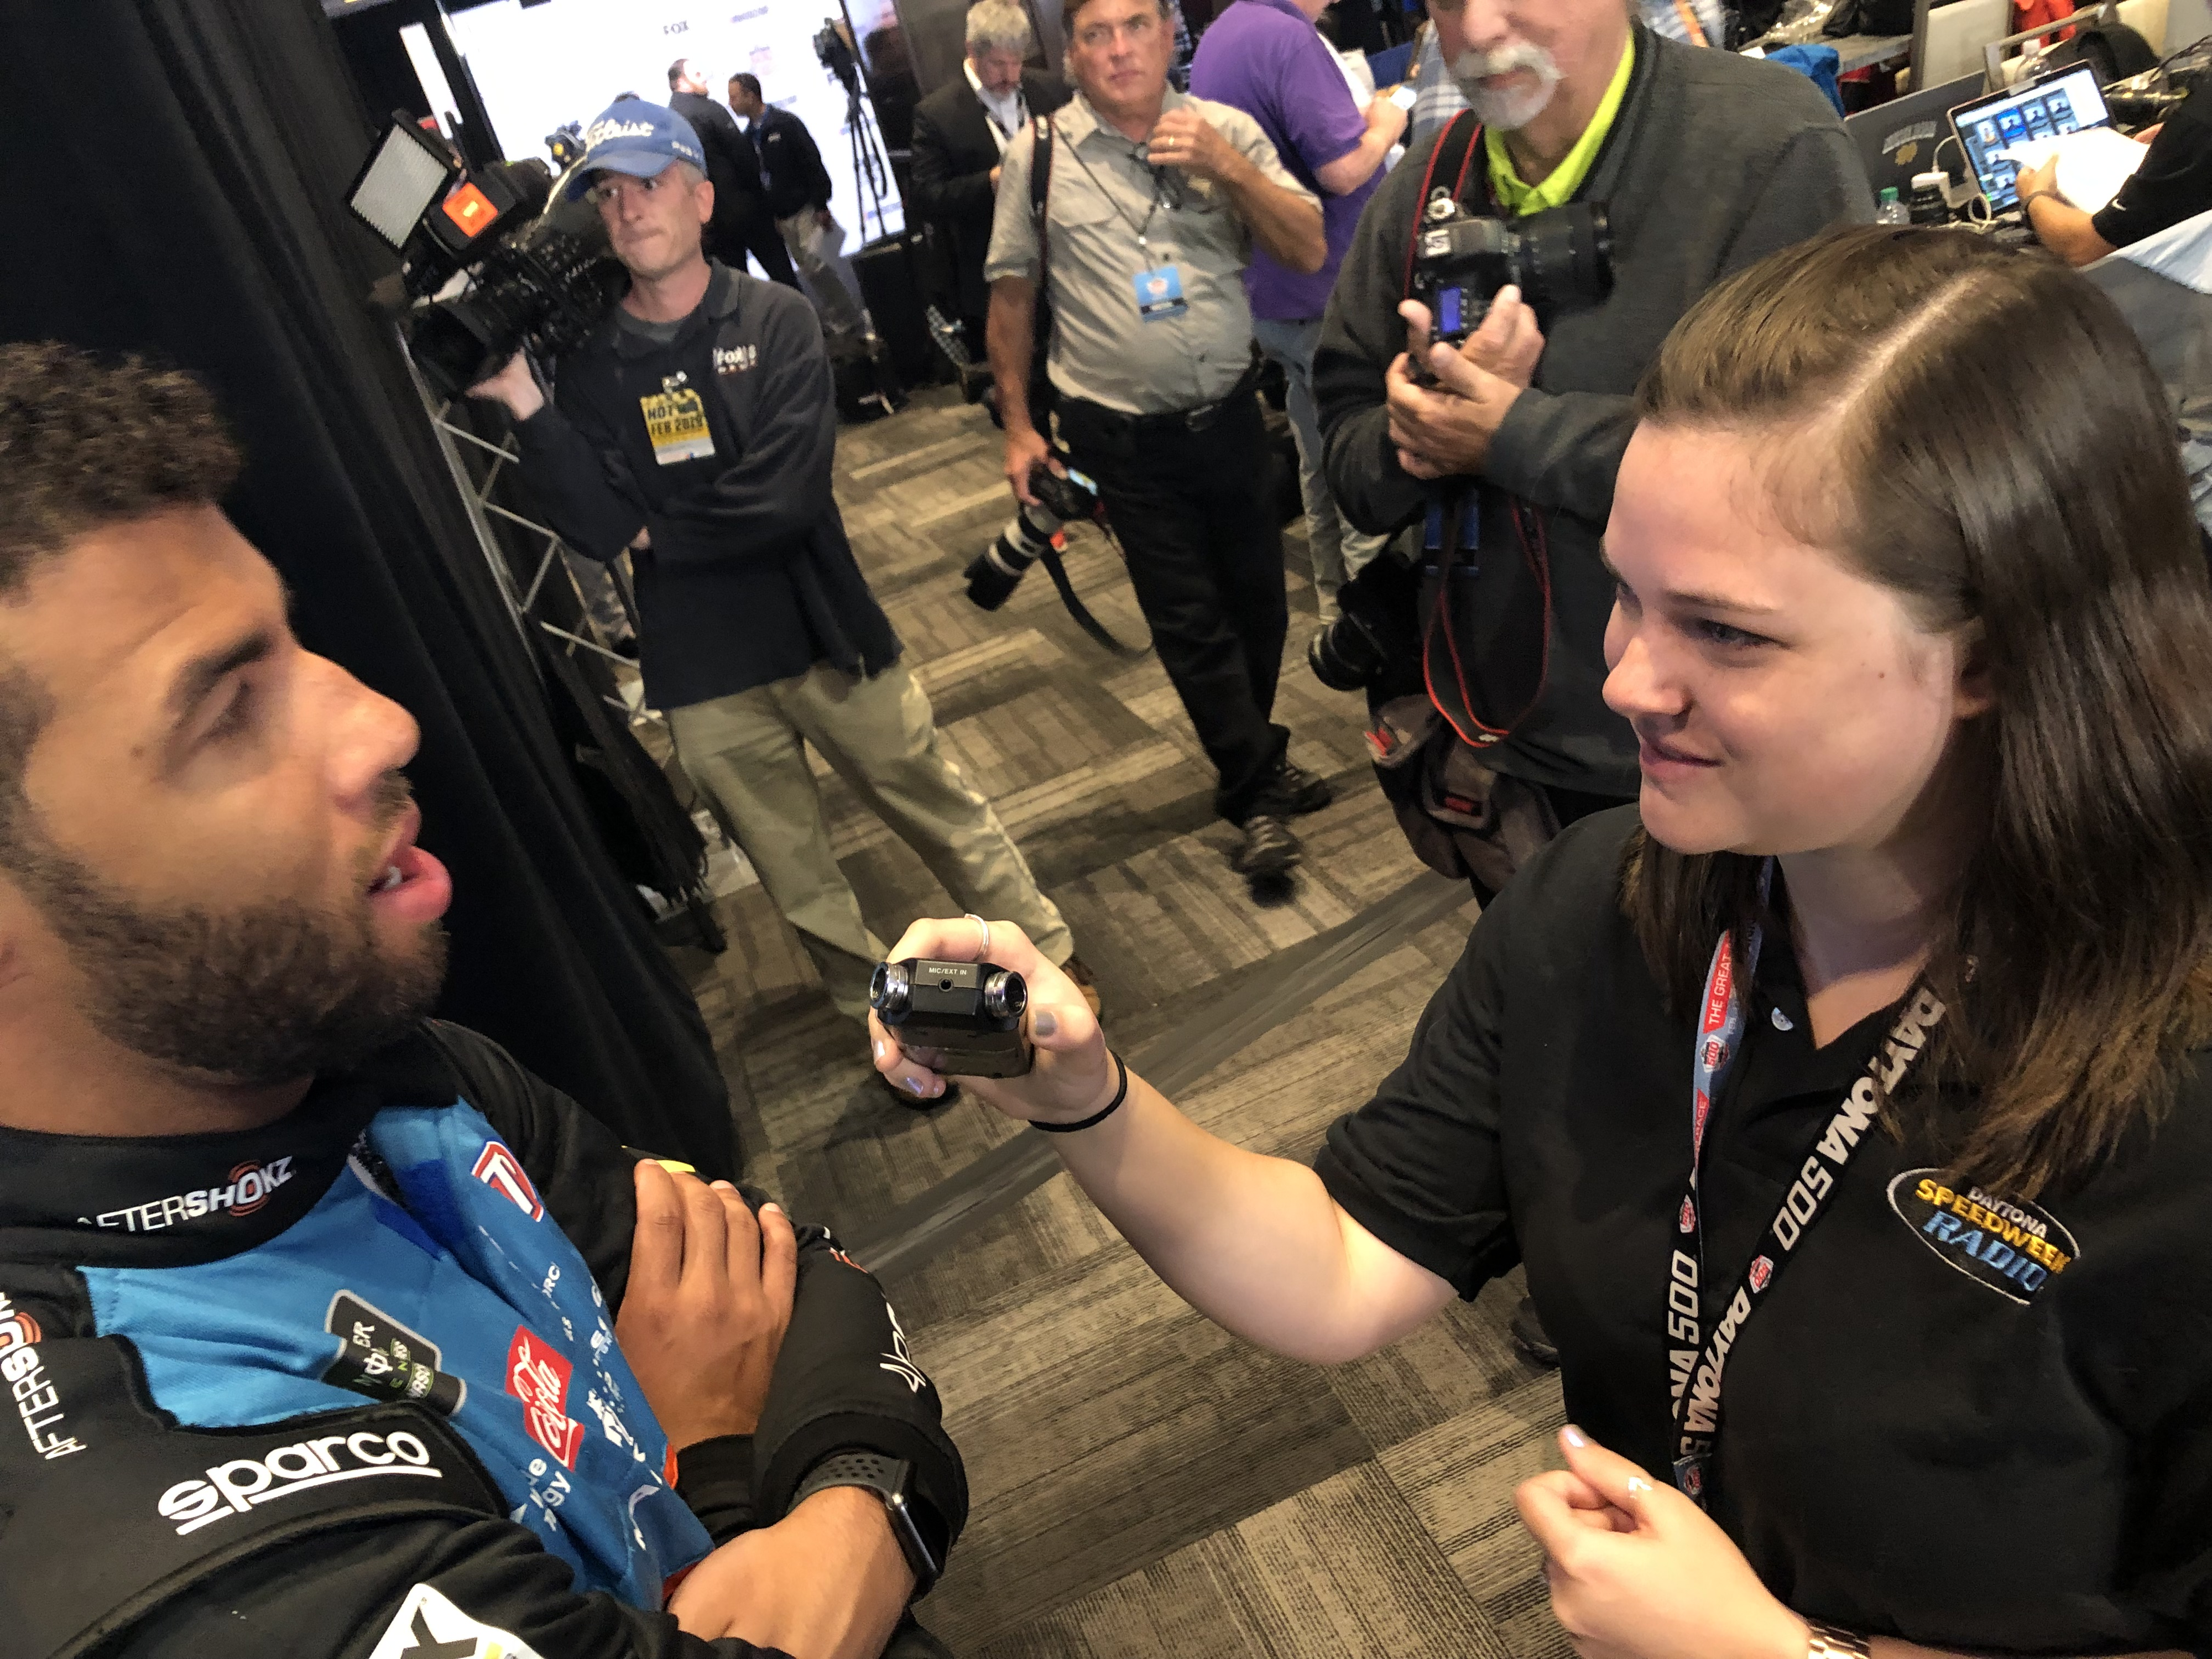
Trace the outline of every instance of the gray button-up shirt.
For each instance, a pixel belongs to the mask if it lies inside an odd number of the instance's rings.
[[[1249,233],[1224,188],[1173,167],[1152,167],[1143,160],[1146,149],[1102,121],[1079,92],[1052,118],[1055,131],[1047,210],[1054,328],[1047,366],[1059,392],[1129,414],[1162,413],[1216,401],[1231,390],[1249,364],[1253,330],[1243,274],[1249,256]],[[1030,179],[1036,130],[1032,122],[1005,149],[986,278],[1036,277],[1040,258],[1031,211]],[[1317,200],[1288,173],[1257,122],[1240,110],[1169,89],[1164,108],[1197,112],[1272,182],[1312,203]],[[1134,282],[1139,273],[1165,265],[1177,267],[1188,309],[1178,318],[1147,322],[1140,316]]]

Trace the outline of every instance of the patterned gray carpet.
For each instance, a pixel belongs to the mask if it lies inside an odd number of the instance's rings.
[[[1038,1182],[1021,1129],[971,1104],[923,1116],[897,1109],[869,1081],[862,1042],[822,997],[805,955],[754,884],[721,901],[732,948],[720,958],[679,951],[732,1073],[742,1073],[755,1103],[741,1124],[754,1178],[854,1239],[897,1243],[885,1278],[915,1352],[942,1389],[970,1474],[975,1513],[945,1579],[921,1613],[963,1659],[1534,1656],[1567,1653],[1510,1499],[1514,1482],[1547,1464],[1562,1412],[1554,1380],[1522,1360],[1505,1334],[1518,1286],[1502,1283],[1370,1360],[1326,1370],[1266,1355],[1195,1316],[1154,1279],[1063,1175]],[[839,495],[862,562],[933,698],[943,740],[1009,824],[1100,977],[1116,1047],[1186,1060],[1178,1103],[1200,1124],[1237,1143],[1301,1159],[1400,1056],[1419,1009],[1460,949],[1474,912],[1423,883],[1364,764],[1358,701],[1320,688],[1302,663],[1313,607],[1300,531],[1290,536],[1292,633],[1278,708],[1300,763],[1336,781],[1337,805],[1300,824],[1309,858],[1292,894],[1261,908],[1224,862],[1234,833],[1210,817],[1211,775],[1157,662],[1119,663],[1077,632],[1040,571],[994,616],[966,602],[957,573],[1008,516],[997,434],[980,412],[931,392],[898,416],[842,434]],[[954,908],[915,856],[823,773],[837,849],[877,932],[891,939],[914,915]],[[1067,562],[1091,606],[1125,639],[1145,632],[1110,548],[1085,532]]]

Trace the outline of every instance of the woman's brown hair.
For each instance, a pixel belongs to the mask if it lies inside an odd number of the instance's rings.
[[[1709,293],[1674,329],[1638,391],[1639,419],[1675,428],[1739,430],[1774,442],[1776,500],[1795,532],[1899,594],[1929,631],[1965,631],[1990,671],[1996,702],[1964,747],[1986,783],[1979,829],[1927,973],[1951,1012],[1938,1033],[1945,1076],[1979,1093],[1970,1123],[1946,1150],[1957,1173],[2025,1197],[2088,1172],[2127,1130],[2169,1106],[2183,1053],[2212,1037],[2212,594],[2165,393],[2142,349],[2114,305],[2089,282],[2040,254],[2001,251],[1966,233],[1875,227],[1838,231],[1773,256]],[[1718,931],[1745,934],[1755,918],[1757,858],[1677,854],[1638,832],[1623,864],[1623,905],[1672,1006],[1694,1007]]]

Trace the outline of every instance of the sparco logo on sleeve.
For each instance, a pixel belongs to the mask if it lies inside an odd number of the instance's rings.
[[[157,1511],[182,1536],[306,1491],[341,1482],[390,1477],[444,1478],[423,1441],[411,1432],[399,1431],[323,1435],[271,1449],[259,1458],[238,1458],[208,1468],[203,1477],[181,1481],[167,1489],[158,1500]]]
[[[82,1442],[67,1433],[66,1414],[62,1408],[58,1390],[49,1376],[37,1347],[44,1334],[32,1315],[15,1308],[5,1292],[0,1292],[0,1385],[7,1388],[33,1450],[48,1462],[85,1449]]]
[[[261,1210],[274,1192],[291,1179],[293,1159],[289,1154],[259,1164],[248,1161],[231,1170],[227,1184],[184,1192],[149,1202],[106,1212],[80,1221],[103,1228],[148,1233],[221,1212],[239,1218]]]

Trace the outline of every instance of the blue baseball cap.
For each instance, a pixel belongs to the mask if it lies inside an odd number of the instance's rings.
[[[586,150],[566,190],[570,200],[581,195],[596,173],[614,172],[641,178],[656,177],[672,163],[681,160],[705,172],[704,151],[690,123],[672,108],[632,98],[613,103],[582,131]]]

